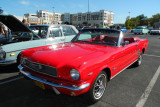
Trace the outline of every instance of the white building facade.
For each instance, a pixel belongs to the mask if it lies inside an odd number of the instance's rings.
[[[61,24],[62,23],[61,18],[61,13],[51,12],[49,12],[45,10],[37,10],[37,17],[41,18],[41,22],[42,20],[41,24]]]
[[[105,10],[101,10],[97,12],[76,13],[77,14],[64,13],[64,14],[53,12],[49,12],[45,10],[37,10],[37,14],[24,14],[24,17],[29,20],[28,21],[28,22],[32,22],[36,24],[36,20],[37,22],[37,24],[67,24],[80,25],[95,26],[99,27],[106,26],[110,26],[114,25],[114,12]],[[29,17],[29,19],[27,18]]]
[[[98,12],[91,12],[81,13],[73,14],[72,17],[72,24],[79,25],[85,25],[87,24],[89,26],[98,26],[96,27],[105,26],[110,26],[114,24],[114,12],[112,12],[105,10],[101,10]]]

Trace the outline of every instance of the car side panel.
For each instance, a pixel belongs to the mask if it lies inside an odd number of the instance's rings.
[[[64,43],[65,39],[65,37],[63,36],[61,37],[56,37],[52,38],[52,37],[46,39],[46,45],[54,44],[59,43]]]
[[[110,79],[117,75],[119,73],[127,67],[136,61],[138,58],[143,49],[143,48],[147,49],[148,44],[148,40],[143,40],[133,43],[129,46],[125,48],[121,47],[117,51],[117,53],[112,56],[107,60],[102,62],[97,65],[96,66],[98,67],[93,70],[92,68],[93,76],[92,74],[90,78],[92,78],[92,83],[93,83],[98,74],[103,70],[107,68],[110,69],[111,74],[111,78]],[[108,63],[106,62],[111,61]],[[138,43],[138,47],[137,45]]]
[[[129,44],[124,47],[120,47],[124,49],[122,49],[123,53],[122,51],[122,56],[120,58],[120,63],[119,70],[121,71],[122,70],[135,61],[138,57],[137,55],[138,51],[138,43],[137,42]]]

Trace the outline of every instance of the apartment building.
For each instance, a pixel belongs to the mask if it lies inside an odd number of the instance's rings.
[[[41,24],[41,19],[36,16],[38,15],[34,14],[26,13],[28,14],[24,14],[24,19],[26,19],[29,25],[34,25]]]
[[[61,13],[51,12],[49,12],[45,10],[37,10],[37,17],[42,19],[41,25],[42,24],[61,24],[62,23],[61,18]]]
[[[101,10],[97,12],[89,12],[81,13],[83,12],[73,14],[67,13],[62,14],[60,13],[53,12],[49,12],[45,10],[37,10],[37,14],[24,14],[24,17],[28,19],[26,20],[31,24],[63,24],[61,23],[66,24],[82,25],[93,26],[101,27],[108,26],[112,26],[114,23],[114,12],[105,10]]]
[[[72,24],[78,25],[82,25],[95,26],[99,27],[104,26],[110,26],[114,24],[114,12],[106,11],[108,10],[101,10],[98,12],[91,12],[81,13],[77,13],[72,15]]]

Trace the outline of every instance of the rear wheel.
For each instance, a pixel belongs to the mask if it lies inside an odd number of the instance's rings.
[[[107,83],[107,73],[106,75],[105,71],[104,71],[100,72],[100,73],[97,77],[92,86],[89,92],[87,93],[87,97],[89,97],[89,100],[92,102],[90,103],[94,103],[100,100],[102,97],[106,89]]]
[[[139,58],[137,60],[134,64],[136,66],[140,66],[142,62],[142,54],[140,54]]]

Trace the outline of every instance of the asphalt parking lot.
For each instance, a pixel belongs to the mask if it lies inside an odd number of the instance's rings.
[[[110,107],[159,107],[160,105],[160,75],[159,77],[160,69],[160,36],[158,35],[134,35],[130,33],[127,33],[124,35],[129,36],[135,36],[146,39],[145,38],[149,39],[149,44],[148,48],[146,52],[143,56],[143,61],[140,67],[130,67],[122,72],[110,81],[109,81],[106,92],[101,100],[95,104],[90,104],[87,102],[87,98],[84,98],[84,96],[72,97],[65,95],[57,95],[53,93],[55,92],[40,89],[39,87],[34,86],[34,85],[31,81],[27,80],[26,80],[22,77],[18,76],[18,72],[16,68],[16,66],[5,67],[1,67],[0,70],[0,107],[56,107]]]

